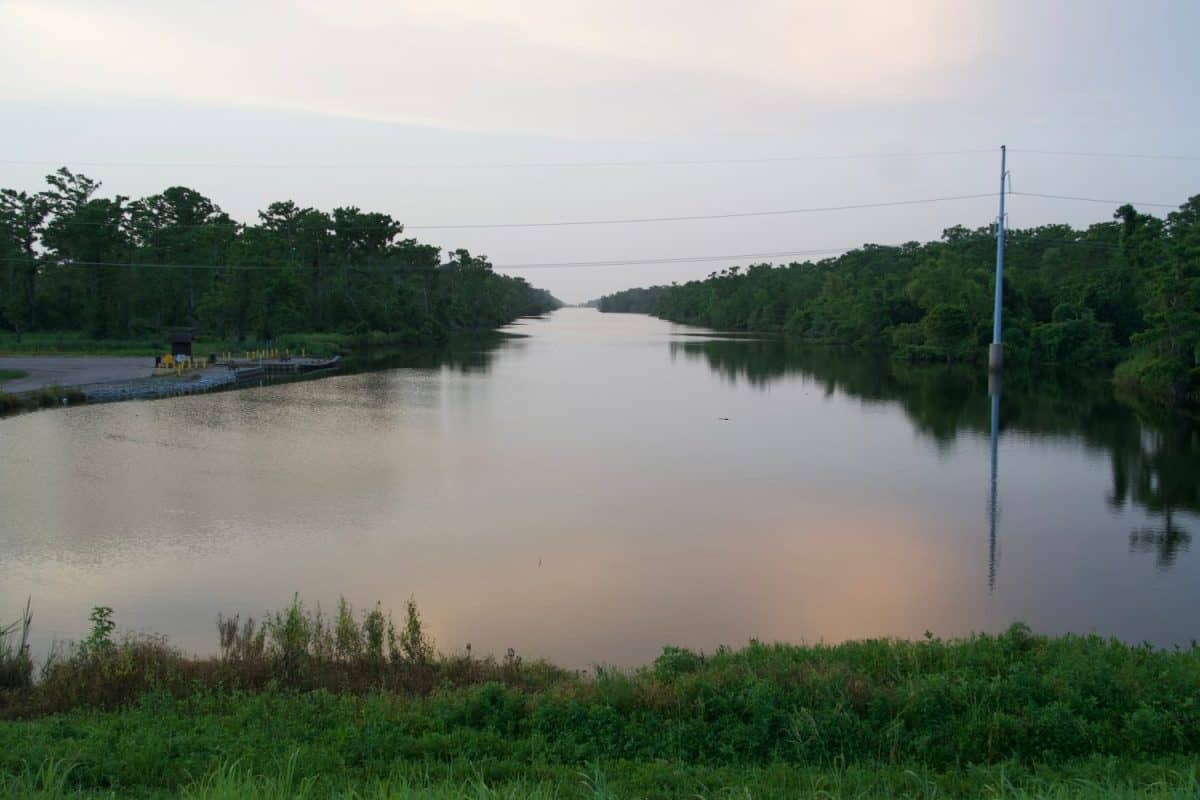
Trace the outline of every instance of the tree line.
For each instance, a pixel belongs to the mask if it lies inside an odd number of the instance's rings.
[[[1068,225],[1050,225],[1007,232],[1005,282],[1003,289],[1005,359],[1009,364],[1115,368],[1118,381],[1167,404],[1197,403],[1200,394],[1200,194],[1163,218],[1141,213],[1128,204],[1117,209],[1112,220],[1077,230]],[[818,342],[888,349],[895,358],[908,361],[981,361],[991,340],[996,229],[955,226],[944,231],[940,241],[893,246],[867,245],[836,257],[782,266],[767,264],[733,267],[687,283],[626,290],[599,299],[600,311],[648,313],[673,321],[728,330],[774,332]]]
[[[389,215],[344,206],[329,212],[299,206],[291,201],[275,202],[259,213],[257,224],[238,224],[213,201],[193,189],[176,186],[142,199],[98,196],[101,183],[63,167],[46,178],[47,188],[37,193],[0,188],[0,323],[18,335],[32,331],[78,331],[97,339],[152,337],[178,327],[225,339],[271,340],[281,334],[302,332],[385,333],[397,341],[436,341],[452,330],[496,327],[520,316],[543,313],[560,305],[548,292],[530,286],[524,279],[496,274],[487,259],[457,249],[443,262],[440,248],[403,237],[404,226]]]

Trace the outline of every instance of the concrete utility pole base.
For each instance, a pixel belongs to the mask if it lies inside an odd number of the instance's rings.
[[[999,371],[1003,366],[1003,345],[998,343],[989,344],[989,370],[994,371]]]

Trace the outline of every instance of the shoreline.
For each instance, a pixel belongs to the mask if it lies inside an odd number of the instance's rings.
[[[504,329],[527,317],[521,317],[499,328],[456,330],[444,341],[417,341],[380,334],[364,337],[330,334],[292,335],[280,340],[294,343],[293,351],[307,347],[315,353],[324,353],[345,357],[339,365],[332,368],[298,372],[294,375],[275,374],[247,376],[237,369],[227,374],[224,367],[204,368],[182,377],[154,376],[154,357],[145,355],[72,354],[5,354],[0,348],[0,370],[16,370],[27,374],[0,382],[0,417],[61,406],[140,400],[150,400],[256,386],[264,382],[282,382],[314,379],[363,370],[359,360],[381,355],[384,359],[452,349],[456,343],[474,343],[526,338],[525,334]],[[227,343],[206,341],[195,348],[203,352],[240,352],[243,346],[231,347]]]
[[[1195,726],[1200,648],[1170,650],[1124,644],[1097,636],[1042,636],[1017,623],[1003,633],[950,639],[863,639],[833,645],[750,643],[709,653],[667,646],[654,661],[636,669],[564,670],[545,661],[439,652],[425,634],[414,602],[396,622],[378,606],[357,612],[344,602],[328,617],[308,609],[298,599],[257,626],[250,619],[218,618],[220,656],[190,657],[153,634],[115,634],[111,608],[95,608],[91,636],[56,659],[34,683],[30,664],[22,682],[0,687],[0,788],[37,789],[37,770],[56,769],[66,791],[162,796],[199,789],[217,780],[243,797],[269,784],[288,797],[302,781],[317,796],[342,796],[374,787],[376,796],[470,796],[540,797],[825,796],[887,797],[1002,796],[1076,796],[1085,781],[1100,796],[1192,797],[1200,786],[1200,727]]]

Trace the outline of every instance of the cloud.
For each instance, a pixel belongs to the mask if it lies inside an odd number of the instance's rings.
[[[964,13],[965,5],[944,2],[898,3],[881,0],[848,0],[838,3],[802,3],[780,0],[723,5],[672,0],[650,4],[633,0],[565,4],[551,0],[519,0],[502,4],[477,0],[451,0],[439,3],[407,3],[410,13],[425,19],[488,24],[534,46],[586,53],[618,63],[731,76],[812,96],[874,98],[897,92],[931,94],[947,83],[947,70],[968,64],[985,46],[983,15],[975,11]]]
[[[119,99],[144,98],[307,111],[355,118],[471,129],[628,136],[648,131],[685,130],[721,112],[721,126],[754,127],[770,109],[797,103],[860,104],[874,100],[926,99],[953,92],[964,71],[985,48],[981,14],[960,12],[941,0],[915,6],[863,0],[836,4],[767,1],[705,10],[694,3],[567,3],[527,0],[499,4],[470,0],[399,4],[368,0],[338,3],[211,3],[195,6],[17,0],[2,5],[0,92],[5,99]]]

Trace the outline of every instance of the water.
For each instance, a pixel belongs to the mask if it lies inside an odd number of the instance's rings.
[[[85,635],[90,606],[110,605],[124,628],[161,632],[191,651],[212,652],[217,612],[253,614],[287,605],[294,592],[328,609],[341,593],[359,607],[379,602],[397,611],[415,595],[441,648],[501,654],[508,648],[571,666],[644,663],[668,643],[705,649],[757,639],[794,641],[995,631],[1022,619],[1041,632],[1094,632],[1165,645],[1199,639],[1200,555],[1188,549],[1200,523],[1200,432],[1178,416],[1148,421],[1115,400],[1107,386],[1008,376],[1001,400],[995,451],[987,383],[978,370],[902,369],[862,356],[710,334],[645,317],[568,309],[509,329],[525,336],[407,359],[408,366],[204,396],[46,411],[0,420],[0,610],[6,619],[32,594],[38,646]]]

